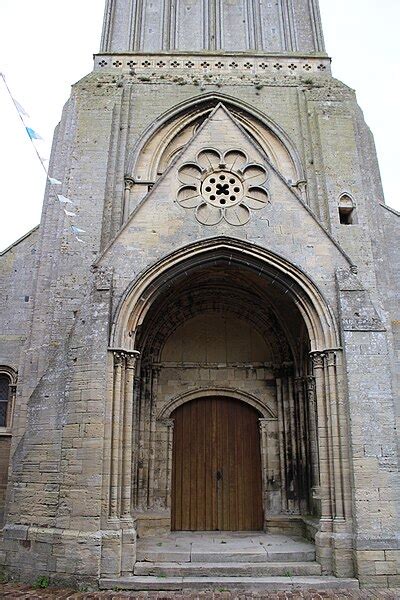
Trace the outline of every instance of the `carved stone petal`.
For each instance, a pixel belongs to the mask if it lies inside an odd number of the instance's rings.
[[[250,208],[254,210],[258,210],[264,208],[269,202],[270,204],[269,196],[267,192],[264,188],[258,187],[251,187],[248,191],[244,199],[245,204]]]
[[[202,173],[202,169],[196,164],[192,163],[187,163],[181,167],[178,174],[178,178],[181,183],[188,184],[193,184],[197,180],[201,180]]]
[[[198,206],[202,199],[198,191],[197,187],[187,185],[182,187],[178,191],[177,196],[177,200],[180,205],[184,208],[195,208]]]
[[[268,175],[266,170],[263,166],[255,164],[250,164],[243,169],[243,176],[247,184],[256,185],[261,185],[267,181]]]
[[[230,224],[236,226],[244,225],[249,221],[250,217],[250,212],[247,207],[240,203],[239,205],[225,209],[225,220]]]
[[[209,170],[213,170],[217,168],[221,162],[221,154],[217,150],[211,149],[206,149],[201,151],[198,155],[197,160],[200,166],[204,169]]]
[[[247,162],[247,157],[244,152],[236,150],[230,150],[225,153],[224,158],[224,163],[226,163],[227,168],[231,170],[233,169],[236,170],[243,169]]]
[[[211,206],[205,203],[203,203],[197,208],[196,213],[196,217],[198,221],[204,225],[216,225],[221,221],[223,217],[223,213],[221,209],[216,207]]]

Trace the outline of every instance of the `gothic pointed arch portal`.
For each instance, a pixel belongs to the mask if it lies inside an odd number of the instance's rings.
[[[110,517],[122,518],[121,507],[143,521],[147,513],[156,514],[167,529],[171,528],[172,485],[176,485],[174,470],[174,411],[195,398],[214,398],[216,403],[221,395],[240,399],[259,411],[259,455],[261,459],[263,528],[268,530],[281,522],[312,515],[324,545],[336,533],[345,533],[352,506],[346,486],[348,474],[347,423],[343,409],[342,360],[337,327],[331,310],[317,287],[298,268],[271,252],[237,240],[215,238],[186,247],[165,258],[139,277],[127,291],[116,312],[111,338],[114,360],[110,376],[113,381],[111,405],[119,410],[114,425],[110,481]],[[325,552],[326,569],[331,571],[333,547],[330,554]],[[125,428],[121,436],[120,422]]]

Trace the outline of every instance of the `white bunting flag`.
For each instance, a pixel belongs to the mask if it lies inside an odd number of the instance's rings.
[[[29,118],[29,115],[18,101],[14,98],[13,99],[14,103],[17,109],[18,113],[24,117]]]
[[[77,227],[72,225],[71,228],[74,234],[76,235],[80,233],[86,233],[86,231]]]
[[[69,204],[73,204],[73,202],[69,199],[66,197],[62,195],[57,195],[58,199],[61,202],[59,203]]]

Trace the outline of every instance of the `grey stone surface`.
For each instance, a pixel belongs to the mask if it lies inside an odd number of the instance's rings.
[[[315,562],[286,562],[272,563],[243,562],[217,563],[212,561],[203,563],[193,563],[159,562],[155,563],[141,562],[136,563],[134,571],[134,575],[165,576],[173,577],[182,576],[247,576],[251,577],[272,576],[288,576],[288,574],[295,576],[314,576],[321,575],[321,566]]]
[[[200,15],[199,3],[166,3],[162,21],[158,3],[135,3],[119,0],[107,3],[101,55],[96,55],[94,71],[74,85],[54,138],[50,175],[62,181],[61,192],[73,200],[85,243],[77,241],[50,185],[46,191],[41,226],[0,255],[0,365],[18,372],[5,522],[0,554],[6,570],[25,579],[40,571],[74,583],[78,579],[111,581],[132,574],[136,560],[155,560],[161,554],[142,545],[146,537],[170,532],[174,409],[197,398],[227,396],[250,405],[259,412],[264,529],[315,537],[296,559],[315,556],[325,575],[357,576],[363,585],[398,585],[400,492],[398,443],[400,351],[399,302],[399,215],[385,206],[374,145],[352,90],[331,76],[328,57],[324,53],[317,2],[291,1],[292,11],[252,2],[248,20],[241,19],[244,2],[225,2],[220,17]],[[203,178],[229,171],[241,182],[231,208],[203,194]],[[354,214],[351,225],[340,222],[339,203],[344,194],[351,199]],[[194,557],[222,562],[221,553],[200,545]],[[179,539],[174,558],[186,562],[191,552]],[[224,555],[238,563],[241,540]],[[283,547],[265,554],[285,561],[289,555]],[[212,28],[203,37],[199,22]],[[264,559],[260,546],[251,555]]]
[[[199,577],[178,578],[138,577],[124,578],[111,580],[105,579],[100,580],[100,589],[113,589],[117,584],[120,589],[135,590],[198,590],[221,589],[228,590],[232,589],[254,591],[309,589],[318,590],[327,590],[337,588],[351,590],[359,589],[358,581],[354,579],[337,579],[333,577],[261,577],[257,578],[247,577]]]
[[[153,52],[164,50],[182,50],[199,51],[203,50],[260,51],[275,53],[294,51],[303,53],[324,52],[324,47],[318,5],[314,0],[310,3],[300,0],[292,4],[291,10],[282,10],[278,4],[265,2],[255,3],[249,9],[249,3],[243,0],[235,2],[204,2],[200,0],[182,0],[175,6],[173,2],[161,0],[143,3],[130,0],[107,0],[101,51],[122,52],[129,50]]]

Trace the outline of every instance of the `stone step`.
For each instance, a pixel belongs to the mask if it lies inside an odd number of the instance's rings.
[[[174,551],[170,550],[157,550],[153,548],[147,550],[139,547],[137,554],[137,561],[142,562],[165,563],[226,563],[235,562],[254,563],[277,562],[311,562],[315,561],[315,549],[293,550],[273,547],[267,551],[263,548],[257,549],[257,551],[245,550],[238,548],[223,552],[219,550],[215,552],[211,552],[208,550],[179,550]]]
[[[142,576],[134,576],[130,577],[100,580],[100,589],[107,590],[114,589],[139,591],[196,590],[216,590],[220,591],[239,590],[251,592],[256,591],[278,591],[282,590],[289,591],[297,589],[319,591],[333,589],[341,589],[345,590],[354,589],[359,589],[359,582],[355,579],[341,579],[326,576],[304,577],[216,577],[164,577]]]
[[[279,576],[283,577],[300,576],[316,576],[321,575],[321,566],[315,562],[276,562],[254,563],[241,562],[227,563],[173,563],[161,562],[155,563],[143,562],[139,562],[135,564],[134,575],[141,576],[172,577],[186,577],[190,576],[201,577],[213,576],[224,577],[252,577]]]

